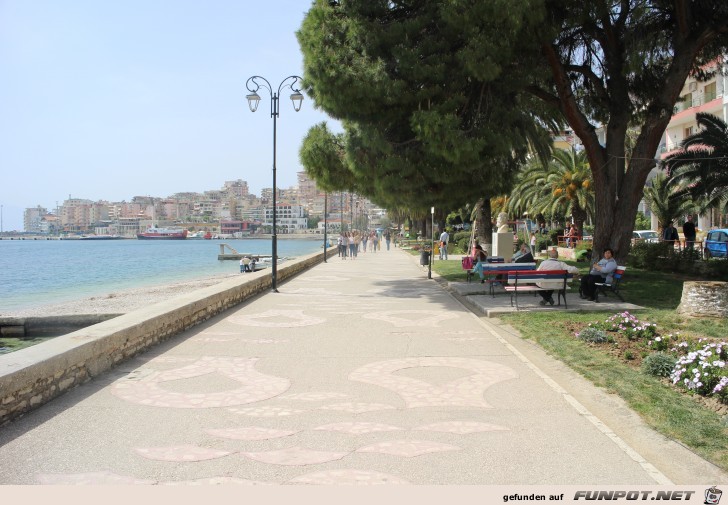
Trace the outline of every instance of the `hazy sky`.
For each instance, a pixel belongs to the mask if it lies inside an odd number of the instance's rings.
[[[247,106],[245,82],[252,75],[265,76],[276,88],[286,76],[303,73],[302,58],[295,34],[312,2],[308,0],[59,0],[0,0],[0,203],[3,213],[3,231],[23,228],[23,209],[40,205],[50,210],[69,197],[96,200],[122,201],[140,195],[165,197],[177,192],[219,189],[226,180],[245,179],[253,193],[272,186],[272,121],[268,94],[258,91],[264,100],[254,115]],[[285,188],[296,184],[296,173],[302,169],[298,156],[301,141],[312,124],[327,120],[335,130],[339,128],[306,98],[297,114],[290,105],[290,89],[283,90],[278,127],[277,186]]]

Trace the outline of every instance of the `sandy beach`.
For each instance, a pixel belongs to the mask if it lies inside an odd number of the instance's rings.
[[[178,295],[207,287],[242,274],[236,273],[230,273],[187,281],[115,291],[105,294],[56,304],[42,305],[36,307],[3,312],[1,316],[18,317],[38,317],[81,314],[122,314]]]

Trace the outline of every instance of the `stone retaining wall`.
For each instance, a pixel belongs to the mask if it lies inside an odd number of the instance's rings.
[[[146,307],[18,351],[0,356],[0,426],[51,400],[63,393],[101,374],[119,363],[212,317],[271,288],[270,269],[232,279]],[[277,273],[279,283],[323,261],[322,253],[317,253],[279,265]],[[328,251],[328,257],[336,255],[336,247]]]

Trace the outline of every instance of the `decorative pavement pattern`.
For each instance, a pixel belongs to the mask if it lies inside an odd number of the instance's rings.
[[[356,276],[344,274],[350,262],[339,263],[324,276],[315,270],[286,282],[274,305],[252,302],[192,331],[163,355],[145,358],[144,364],[109,387],[119,410],[126,401],[140,409],[169,411],[168,418],[185,420],[184,439],[158,437],[148,444],[129,442],[125,455],[140,464],[156,465],[151,475],[201,475],[190,471],[176,473],[172,470],[195,465],[217,473],[198,479],[139,479],[110,471],[70,473],[37,472],[35,481],[43,484],[272,485],[289,484],[328,485],[411,484],[395,472],[409,461],[421,459],[431,466],[448,454],[466,450],[473,439],[479,442],[478,450],[489,445],[489,437],[503,437],[513,432],[505,416],[493,417],[499,406],[486,401],[486,392],[520,377],[512,367],[487,359],[487,352],[474,357],[429,355],[429,346],[458,350],[458,345],[498,345],[461,310],[440,310],[449,297],[437,288],[400,276],[359,273],[372,281],[355,293]],[[311,367],[298,367],[299,375],[288,373],[282,357],[295,356],[314,337],[318,345],[331,345]],[[348,362],[347,347],[357,342],[342,340],[351,320],[368,332],[360,344],[372,347]],[[418,342],[418,353],[383,356],[369,339],[385,339],[394,346],[406,344],[401,337]],[[332,384],[312,380],[314,373],[331,373]],[[327,353],[338,359],[334,373],[325,368]],[[420,304],[432,302],[431,310],[411,309],[413,298]],[[501,420],[505,425],[472,420]],[[356,468],[367,461],[371,468]]]

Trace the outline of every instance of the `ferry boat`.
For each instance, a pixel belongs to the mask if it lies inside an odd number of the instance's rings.
[[[164,228],[150,227],[144,232],[136,234],[138,239],[166,239],[170,240],[181,239],[186,239],[188,231],[186,229],[178,228]]]

